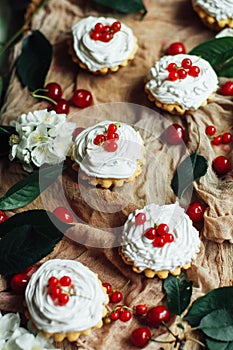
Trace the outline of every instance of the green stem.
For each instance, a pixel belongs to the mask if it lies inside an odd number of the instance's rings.
[[[152,338],[148,338],[148,340],[158,343],[162,343],[171,344],[175,342],[175,340],[166,341],[158,340]]]
[[[200,341],[196,339],[191,337],[187,337],[186,340],[187,341],[191,341],[196,343],[205,348],[205,344],[204,344]]]
[[[176,339],[179,337],[172,332],[172,331],[164,321],[163,320],[162,324],[172,336]]]
[[[37,89],[31,93],[32,97],[39,98],[41,98],[47,100],[52,103],[56,105],[57,105],[57,102],[49,97],[45,95],[41,95],[36,92],[42,91],[45,92],[49,91],[47,90],[49,89],[44,89],[40,88],[38,89]]]

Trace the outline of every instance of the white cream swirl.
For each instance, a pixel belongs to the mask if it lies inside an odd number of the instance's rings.
[[[65,333],[75,331],[82,331],[90,328],[96,325],[101,321],[106,301],[106,295],[97,278],[96,274],[79,262],[71,260],[52,259],[44,263],[32,276],[27,286],[25,293],[25,299],[31,319],[38,329],[50,333]],[[73,294],[70,298],[69,302],[64,306],[56,306],[48,293],[48,281],[51,276],[59,278],[65,275],[69,276],[72,280],[73,286]]]
[[[211,16],[217,19],[218,20],[232,19],[233,21],[233,0],[193,0],[193,6],[199,5],[197,6],[199,6],[203,9]]]
[[[194,55],[178,54],[173,56],[168,55],[163,57],[158,61],[155,64],[150,70],[147,77],[148,82],[147,82],[145,87],[159,102],[166,104],[177,104],[186,110],[197,110],[202,104],[211,94],[217,90],[218,86],[218,79],[216,74],[210,64],[206,60]],[[196,77],[188,76],[184,79],[179,79],[175,81],[169,81],[167,78],[169,73],[167,69],[169,63],[174,62],[180,68],[183,58],[191,58],[193,65],[200,67],[200,74]]]
[[[199,233],[193,226],[189,217],[179,205],[178,203],[160,206],[153,203],[146,206],[142,209],[130,214],[124,226],[122,237],[122,251],[124,255],[128,260],[132,261],[137,268],[142,271],[148,268],[154,271],[167,270],[172,271],[178,266],[182,267],[185,264],[191,262],[191,261],[199,251],[200,244]],[[161,248],[157,248],[152,245],[152,240],[147,239],[144,235],[144,233],[148,228],[153,227],[155,223],[157,224],[166,223],[169,227],[169,232],[174,235],[174,241],[171,243],[167,243]],[[140,225],[135,225],[135,217],[139,212],[146,214],[146,220],[144,224]]]
[[[90,16],[83,19],[77,23],[72,27],[73,39],[73,47],[76,54],[80,61],[84,63],[92,71],[96,71],[106,67],[111,68],[117,66],[130,57],[135,47],[135,40],[131,29],[121,22],[121,30],[113,35],[113,38],[108,42],[104,42],[91,39],[90,32],[94,27],[96,23],[100,22],[104,25],[109,25],[118,20],[114,18],[96,17]]]
[[[121,123],[110,121],[104,121],[86,129],[79,134],[75,140],[73,152],[73,158],[79,165],[82,171],[89,176],[92,176],[100,178],[128,178],[132,176],[139,166],[138,162],[142,161],[143,157],[143,141],[138,131],[129,125],[119,122]],[[96,145],[92,142],[98,134],[103,134],[107,131],[109,123],[119,124],[117,131],[119,138],[117,141],[118,149],[114,152],[107,152],[103,146]]]

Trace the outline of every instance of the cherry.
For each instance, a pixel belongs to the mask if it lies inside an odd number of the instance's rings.
[[[181,68],[179,69],[177,70],[179,71],[177,71],[179,79],[185,79],[187,76],[187,71],[185,69]]]
[[[162,224],[158,225],[158,226],[156,230],[157,231],[157,235],[162,236],[167,233],[169,232],[169,228],[167,224]]]
[[[67,287],[71,286],[72,282],[71,278],[68,276],[64,276],[60,278],[59,282],[61,286],[63,286]]]
[[[117,130],[117,125],[112,123],[108,125],[108,133],[115,133]]]
[[[114,291],[110,296],[110,300],[112,303],[116,303],[120,302],[123,298],[123,294],[119,291]]]
[[[145,223],[146,219],[146,215],[143,213],[138,213],[135,217],[135,224],[137,225],[141,225]]]
[[[57,101],[61,99],[62,94],[62,90],[61,86],[58,83],[54,82],[50,82],[52,83],[48,83],[45,87],[46,90],[45,95],[55,101]]]
[[[75,141],[76,137],[84,130],[86,130],[84,128],[80,127],[79,127],[75,129],[72,135],[72,140]]]
[[[118,320],[120,315],[119,310],[114,310],[110,313],[109,318],[113,321]]]
[[[52,275],[49,279],[48,284],[49,287],[57,286],[57,285],[59,282],[58,278],[57,278],[53,276]]]
[[[62,306],[66,305],[69,301],[69,295],[66,293],[61,293],[58,297],[58,305]]]
[[[22,273],[15,274],[11,279],[10,283],[11,285],[12,290],[17,294],[23,294],[25,291],[27,285],[30,279],[30,278],[26,273],[22,272]]]
[[[94,28],[95,31],[100,33],[101,32],[103,31],[104,25],[103,24],[98,22],[98,24],[97,22]]]
[[[172,62],[173,63],[168,64],[167,69],[169,72],[174,71],[178,70],[177,69],[177,64]]]
[[[60,206],[61,207],[57,207],[53,212],[54,215],[62,221],[68,224],[69,224],[73,222],[73,218],[70,212],[64,207]]]
[[[233,81],[229,81],[227,82],[220,87],[220,94],[221,94],[225,96],[233,96]]]
[[[213,136],[216,132],[216,127],[212,125],[208,125],[205,130],[206,135],[211,136]]]
[[[80,108],[84,108],[89,107],[92,103],[93,99],[92,94],[87,90],[83,89],[79,89],[74,92],[71,100],[74,105]]]
[[[5,212],[1,210],[0,211],[0,223],[2,223],[6,221],[7,220],[7,216]]]
[[[225,132],[222,136],[222,142],[223,144],[227,144],[231,143],[233,139],[233,135],[231,133],[227,132]]]
[[[52,109],[54,109],[57,114],[68,114],[69,112],[70,107],[68,101],[66,99],[60,98],[62,99],[57,100],[55,106],[52,107]]]
[[[115,33],[121,30],[121,22],[117,21],[113,22],[111,26],[111,30],[115,31],[113,32]]]
[[[156,228],[151,227],[145,231],[144,234],[145,237],[150,240],[154,240],[157,235],[157,233]]]
[[[151,333],[149,329],[144,327],[140,327],[140,328],[135,329],[132,333],[130,338],[133,345],[137,347],[141,348],[145,347],[148,343],[151,337]]]
[[[230,171],[231,169],[231,163],[229,159],[224,156],[219,156],[215,158],[212,163],[213,170],[215,171],[217,175],[224,175]]]
[[[105,282],[101,284],[103,285],[102,286],[106,288],[107,295],[108,293],[109,295],[112,291],[112,287],[110,283]]]
[[[167,79],[167,80],[171,81],[175,81],[179,79],[179,76],[177,71],[170,71],[168,76]]]
[[[186,53],[186,50],[184,44],[180,42],[175,42],[171,44],[168,48],[168,53],[169,55],[184,54]]]
[[[105,143],[104,146],[105,151],[110,152],[114,152],[116,151],[118,147],[117,143],[113,141],[111,142],[110,143],[109,141]]]
[[[193,77],[197,77],[198,76],[200,72],[200,68],[197,66],[191,66],[188,72],[189,75]]]
[[[162,248],[165,244],[165,241],[163,237],[162,236],[159,236],[155,237],[152,243],[154,247],[158,248]]]
[[[145,315],[147,313],[148,309],[147,305],[145,304],[138,304],[137,306],[136,304],[135,310],[136,314],[141,315]]]
[[[201,222],[203,220],[204,212],[206,208],[205,205],[199,202],[193,202],[191,203],[190,203],[186,210],[187,215],[189,216],[191,220],[195,223]]]
[[[174,241],[174,235],[170,233],[168,233],[163,236],[165,243],[170,243]]]
[[[127,309],[122,309],[124,310],[121,310],[119,314],[119,318],[122,322],[126,322],[130,320],[132,317],[132,313],[131,311]]]
[[[163,322],[168,322],[170,319],[171,315],[169,310],[166,306],[162,305],[157,305],[159,306],[152,307],[148,312],[146,316],[146,320],[147,324],[151,327],[157,327]]]
[[[187,58],[186,58],[182,60],[181,65],[183,68],[188,69],[192,66],[192,62],[191,59]]]
[[[171,145],[176,145],[184,141],[184,129],[178,124],[172,124],[164,131],[163,136],[163,137],[166,142],[167,143]]]
[[[222,137],[223,136],[219,135],[215,137],[214,137],[211,142],[212,144],[216,146],[221,144],[222,142]]]
[[[99,146],[100,145],[104,143],[106,139],[105,135],[101,134],[100,134],[96,136],[93,141],[94,144]]]

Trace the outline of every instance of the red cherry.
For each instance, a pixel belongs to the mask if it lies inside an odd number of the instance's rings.
[[[7,220],[7,216],[5,212],[1,210],[0,211],[0,223],[2,223],[6,221]]]
[[[59,282],[61,286],[69,287],[72,283],[72,281],[70,277],[68,276],[64,276],[60,278]]]
[[[107,141],[106,143],[105,141],[104,147],[105,151],[110,152],[115,152],[117,150],[118,146],[116,142],[112,141]]]
[[[180,42],[175,42],[171,44],[168,48],[168,55],[185,54],[186,52],[186,50],[184,44]]]
[[[45,95],[53,100],[58,101],[60,99],[61,99],[62,94],[62,90],[61,86],[58,83],[54,82],[50,82],[52,83],[48,83],[45,87],[46,90]]]
[[[69,301],[69,295],[66,293],[61,293],[58,298],[58,305],[62,306],[66,305]]]
[[[98,22],[98,24],[97,22],[94,28],[95,31],[100,33],[101,32],[103,31],[104,25],[103,24]]]
[[[80,127],[79,127],[75,129],[72,135],[72,140],[75,141],[76,137],[84,130],[86,130],[84,128]]]
[[[179,79],[185,79],[187,76],[187,71],[185,69],[181,68],[179,69],[177,70],[179,71],[177,71]]]
[[[101,40],[101,41],[105,42],[109,42],[113,37],[112,33],[107,31],[105,31],[102,33]]]
[[[123,309],[119,314],[119,318],[122,322],[126,322],[129,321],[132,317],[132,313],[131,311],[127,309]]]
[[[177,64],[172,62],[173,63],[168,64],[167,69],[169,72],[174,71],[178,70],[177,69]]]
[[[113,292],[110,296],[110,300],[112,303],[116,303],[120,302],[123,298],[123,295],[120,291],[117,291]]]
[[[179,79],[179,76],[177,71],[173,71],[169,72],[169,74],[167,78],[167,80],[171,81],[175,81]]]
[[[188,72],[189,75],[193,77],[197,77],[198,76],[200,72],[200,68],[197,66],[191,66]]]
[[[222,136],[222,142],[223,144],[227,144],[231,143],[233,139],[233,135],[231,133],[227,132],[225,132]]]
[[[68,114],[69,112],[70,107],[68,101],[66,99],[62,99],[62,98],[56,101],[56,105],[55,105],[52,107],[58,115],[59,114]]]
[[[217,175],[224,175],[230,171],[232,166],[230,160],[224,156],[219,156],[215,158],[212,163],[213,170],[215,171]]]
[[[216,132],[216,127],[212,125],[208,125],[205,130],[206,135],[211,136],[213,136]]]
[[[90,33],[90,35],[91,39],[97,41],[98,39],[99,41],[101,37],[101,33],[95,30],[92,30]]]
[[[117,21],[113,22],[111,26],[111,30],[115,31],[113,32],[115,33],[121,30],[121,22]]]
[[[167,144],[174,145],[184,142],[184,129],[178,124],[172,124],[164,131],[163,136],[163,137]]]
[[[147,305],[145,304],[138,304],[137,306],[136,304],[135,310],[136,314],[141,315],[145,315],[147,313],[148,309]]]
[[[157,235],[162,236],[167,233],[169,232],[169,228],[167,224],[159,224],[157,228],[156,227]]]
[[[170,233],[168,233],[163,236],[165,243],[170,243],[174,241],[174,235]]]
[[[100,145],[104,143],[106,139],[105,135],[101,134],[100,134],[96,136],[93,141],[94,144],[99,146]]]
[[[220,90],[220,94],[224,95],[225,96],[233,96],[233,81],[229,81],[227,82],[223,85],[221,86]]]
[[[71,214],[66,208],[61,206],[62,207],[57,207],[53,212],[54,215],[62,221],[68,224],[72,223],[73,222],[73,218]]]
[[[189,216],[191,220],[195,223],[201,222],[203,219],[204,212],[206,208],[205,205],[199,202],[193,202],[191,203],[190,203],[186,210],[187,215]]]
[[[145,237],[150,240],[154,240],[157,235],[157,233],[156,228],[151,227],[145,231],[144,234]]]
[[[27,274],[30,278],[34,272],[39,268],[39,264],[35,264],[31,266],[30,266],[21,273],[23,273]]]
[[[219,135],[215,137],[214,137],[211,142],[212,144],[216,146],[221,144],[222,142],[222,137],[223,136]]]
[[[162,305],[157,305],[159,306],[152,307],[148,312],[146,316],[146,320],[147,324],[151,327],[157,327],[163,322],[168,322],[170,319],[171,315],[169,310],[166,306]]]
[[[74,105],[80,108],[84,108],[89,107],[92,103],[93,100],[92,95],[88,90],[83,89],[79,89],[74,92],[71,100]]]
[[[191,59],[187,58],[186,58],[182,60],[181,65],[183,68],[188,69],[192,66],[192,62]]]
[[[116,124],[115,124],[112,123],[108,125],[108,132],[115,133],[117,130],[118,129]]]
[[[119,318],[119,314],[120,316],[119,310],[115,310],[111,312],[109,316],[112,321],[118,320]]]
[[[107,295],[108,293],[109,295],[112,291],[112,287],[110,283],[105,282],[101,284],[103,285],[102,286],[106,288]]]
[[[20,273],[16,274],[12,277],[10,282],[12,290],[17,294],[23,294],[25,291],[27,285],[30,279],[30,277],[25,273]]]
[[[55,285],[51,286],[50,286],[48,291],[49,293],[49,294],[53,300],[57,298],[61,295],[62,291],[60,287]]]
[[[141,348],[145,347],[148,343],[151,337],[151,333],[149,329],[147,328],[140,327],[140,328],[135,329],[132,333],[130,338],[133,345],[137,347]]]
[[[138,213],[135,217],[135,224],[137,225],[141,225],[145,223],[146,219],[146,215],[143,213]]]
[[[165,241],[163,237],[162,236],[159,236],[155,237],[152,243],[154,247],[158,248],[162,248],[165,244]]]
[[[52,275],[49,279],[48,284],[49,287],[57,286],[57,285],[59,282],[58,278],[57,278],[53,276]]]

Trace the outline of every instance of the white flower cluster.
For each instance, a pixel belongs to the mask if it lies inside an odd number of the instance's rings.
[[[48,111],[46,109],[32,112],[19,116],[17,120],[11,122],[11,125],[15,127],[17,134],[13,134],[10,138],[10,144],[11,148],[9,156],[10,160],[17,158],[22,162],[25,170],[30,172],[33,168],[32,165],[39,167],[45,164],[53,165],[64,161],[67,155],[69,155],[70,148],[72,141],[72,134],[76,126],[75,123],[66,122],[66,114],[58,114],[54,111]]]
[[[39,333],[35,335],[31,333],[26,329],[20,326],[20,319],[19,314],[11,313],[5,314],[3,317],[0,312],[0,350],[51,350],[56,348],[52,344],[52,340],[44,337]]]

